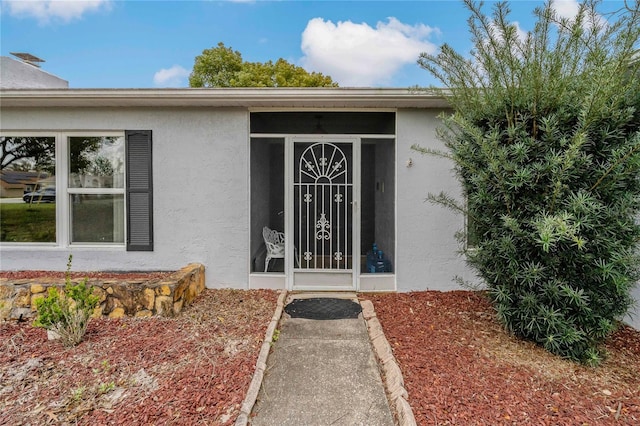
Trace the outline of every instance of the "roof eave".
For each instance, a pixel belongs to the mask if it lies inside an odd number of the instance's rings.
[[[379,88],[241,88],[190,88],[186,89],[0,89],[0,104],[1,108],[12,107],[217,107],[274,108],[444,108],[448,106],[446,99],[439,94],[423,90]]]

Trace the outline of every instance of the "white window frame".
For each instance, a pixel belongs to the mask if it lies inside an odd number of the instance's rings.
[[[12,131],[4,130],[0,132],[0,137],[55,137],[56,192],[56,241],[51,243],[31,242],[4,242],[0,243],[4,247],[21,248],[36,247],[40,248],[47,247],[62,249],[70,248],[105,249],[111,249],[119,251],[126,251],[127,222],[126,185],[127,179],[125,166],[124,173],[124,184],[122,188],[68,188],[69,166],[69,137],[120,137],[126,140],[125,131],[98,131],[94,130],[52,131]],[[71,238],[71,215],[70,198],[71,194],[114,194],[123,196],[124,204],[123,212],[124,236],[122,243],[92,243],[81,242],[72,243]],[[125,163],[127,154],[125,149]]]
[[[67,239],[67,245],[71,247],[119,247],[126,248],[126,235],[127,237],[126,216],[127,209],[126,202],[126,166],[126,149],[123,149],[124,154],[123,163],[123,186],[120,188],[73,188],[68,186],[69,182],[70,166],[69,162],[70,144],[70,138],[75,137],[121,137],[124,144],[125,142],[125,132],[76,131],[70,132],[60,133],[64,140],[65,154],[64,159],[65,163],[64,168],[65,173],[64,180],[65,199],[64,204],[66,211],[63,217],[66,218],[67,226],[66,232],[64,233]],[[79,242],[72,242],[72,216],[70,199],[73,194],[84,195],[122,195],[123,199],[123,241],[119,243]]]

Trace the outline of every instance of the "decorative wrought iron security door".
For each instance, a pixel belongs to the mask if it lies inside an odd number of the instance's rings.
[[[351,143],[328,142],[296,142],[294,146],[294,244],[301,259],[297,270],[350,272],[353,264],[353,238],[352,234],[353,220],[353,147]]]

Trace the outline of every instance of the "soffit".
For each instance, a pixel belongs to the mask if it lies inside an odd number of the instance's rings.
[[[442,96],[424,91],[382,88],[376,89],[342,88],[229,88],[204,89],[188,88],[190,89],[10,89],[0,90],[0,104],[1,108],[14,107],[187,107],[264,108],[447,108],[447,102]]]

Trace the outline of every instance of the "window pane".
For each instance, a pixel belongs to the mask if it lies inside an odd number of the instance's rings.
[[[97,195],[77,194],[70,194],[71,216],[72,242],[77,243],[124,243],[124,195],[120,194],[111,195],[101,194]]]
[[[69,162],[70,166],[69,175],[69,188],[124,188],[124,137],[69,137]]]
[[[55,137],[16,137],[6,136],[0,138],[0,150],[2,154],[0,168],[0,242],[56,242],[56,210],[55,203],[56,199],[55,176]]]
[[[478,231],[476,223],[471,216],[467,215],[466,218],[466,226],[467,238],[466,242],[467,248],[476,248],[481,239],[481,236]]]

